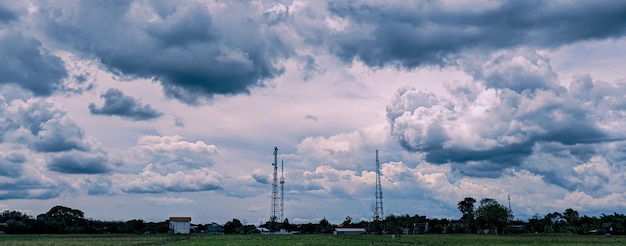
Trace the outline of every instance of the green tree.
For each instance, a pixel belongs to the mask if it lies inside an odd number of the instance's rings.
[[[0,220],[1,222],[5,222],[10,219],[12,219],[16,221],[26,221],[30,219],[33,219],[32,216],[25,214],[19,211],[13,210],[5,210],[0,213]]]
[[[145,222],[143,220],[139,219],[134,219],[126,222],[128,233],[138,233],[136,234],[143,233],[143,231],[145,226]]]
[[[562,215],[562,217],[565,221],[566,225],[566,232],[579,232],[580,230],[580,221],[579,213],[571,208],[567,208]]]
[[[346,216],[346,217],[343,222],[342,225],[345,227],[349,227],[352,223],[352,218],[350,216]]]
[[[332,233],[333,228],[329,221],[325,218],[323,218],[319,223],[317,232],[320,233],[325,234]]]
[[[458,202],[458,208],[461,213],[462,213],[462,217],[461,220],[464,221],[468,231],[472,233],[475,232],[474,219],[474,205],[477,201],[473,198],[471,197],[467,197],[462,200]]]
[[[476,211],[476,221],[483,229],[487,229],[494,230],[495,234],[502,231],[506,227],[513,216],[510,210],[504,206],[498,203],[495,199],[489,198],[485,198],[480,201],[480,205]]]
[[[224,226],[224,233],[227,234],[239,234],[243,233],[243,226],[239,219],[234,218],[233,220],[225,223]]]
[[[288,218],[285,218],[283,222],[283,228],[288,231],[291,231],[291,226],[289,221]]]
[[[50,232],[55,233],[78,233],[82,232],[83,227],[85,220],[84,213],[80,210],[62,206],[55,206],[46,213],[46,217],[48,222]]]

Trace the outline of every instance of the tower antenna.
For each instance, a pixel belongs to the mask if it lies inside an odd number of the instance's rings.
[[[284,182],[285,184],[284,177],[284,161],[281,160],[281,169],[280,188],[280,220],[281,222],[284,221]]]
[[[510,194],[506,195],[508,196],[508,200],[509,210],[512,211],[511,206]]]
[[[383,196],[380,177],[381,177],[380,166],[379,158],[378,154],[378,150],[376,150],[376,190],[375,194],[376,198],[375,207],[375,212],[374,219],[375,221],[382,220],[384,219],[383,206]]]
[[[277,174],[277,157],[278,149],[279,148],[275,147],[274,152],[274,161],[272,164],[274,168],[273,169],[273,174],[272,191],[271,206],[270,223],[274,226],[275,226],[277,221],[278,203],[279,198],[278,195]]]

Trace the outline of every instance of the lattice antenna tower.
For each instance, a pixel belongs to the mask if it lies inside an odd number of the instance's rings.
[[[284,221],[284,182],[285,184],[284,175],[284,161],[281,160],[281,168],[280,187],[280,220],[281,222]]]
[[[508,200],[509,212],[512,214],[511,202],[510,195],[511,194],[506,195],[508,196]]]
[[[376,150],[376,193],[375,212],[374,219],[377,220],[382,220],[384,219],[383,206],[383,196],[381,184],[381,175],[379,158],[378,154],[378,150]]]
[[[279,197],[278,196],[277,174],[277,157],[278,149],[279,148],[275,147],[274,152],[274,161],[272,164],[274,168],[273,169],[273,175],[272,190],[271,207],[270,222],[273,223],[277,222],[278,204]]]

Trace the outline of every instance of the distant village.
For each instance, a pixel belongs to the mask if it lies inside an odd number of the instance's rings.
[[[457,219],[439,218],[429,218],[423,215],[388,215],[384,219],[354,222],[348,215],[341,224],[333,224],[324,218],[317,223],[291,224],[287,218],[280,222],[268,222],[258,225],[244,224],[236,218],[223,224],[215,223],[200,224],[194,223],[192,217],[166,217],[161,222],[147,222],[140,219],[134,219],[126,221],[104,221],[85,217],[83,211],[63,206],[55,206],[45,213],[34,217],[19,211],[7,210],[0,213],[0,234],[155,234],[312,234],[391,234],[398,235],[432,233],[516,234],[523,233],[566,233],[615,235],[626,234],[626,215],[615,213],[598,216],[579,215],[577,211],[570,208],[563,211],[534,216],[526,221],[513,219],[509,209],[488,198],[482,199],[477,208],[473,207],[474,198],[467,198],[458,203],[461,216]]]

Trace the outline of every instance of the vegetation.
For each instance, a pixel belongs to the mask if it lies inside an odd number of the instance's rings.
[[[475,208],[476,199],[468,197],[458,202],[458,208],[461,213],[461,219],[431,218],[421,215],[389,215],[384,220],[376,221],[364,221],[356,222],[349,216],[339,225],[332,224],[325,217],[317,223],[295,224],[290,224],[288,218],[280,223],[276,222],[272,223],[268,222],[261,225],[244,225],[240,220],[235,218],[222,225],[215,223],[192,225],[192,234],[252,234],[261,232],[256,227],[270,228],[276,230],[284,230],[300,234],[332,234],[337,227],[352,228],[365,228],[369,234],[394,234],[399,235],[422,234],[519,234],[530,233],[534,234],[559,233],[602,235],[626,235],[626,215],[617,213],[609,214],[603,214],[599,217],[582,215],[570,207],[562,212],[553,212],[542,216],[536,215],[526,221],[515,220],[511,210],[499,203],[494,199],[484,197]],[[44,214],[40,214],[36,218],[18,211],[3,211],[0,215],[0,231],[7,234],[132,234],[164,234],[169,232],[169,226],[168,221],[156,222],[146,222],[142,220],[134,219],[126,221],[102,221],[84,217],[84,213],[80,210],[56,205]]]
[[[240,234],[218,235],[210,235],[202,234],[182,236],[178,235],[174,236],[165,234],[153,235],[111,234],[101,234],[99,235],[7,235],[0,237],[0,245],[40,245],[44,246],[61,245],[67,246],[86,245],[102,246],[107,245],[228,245],[232,246],[243,245],[365,245],[462,245],[466,246],[479,245],[623,245],[626,241],[626,236],[605,237],[601,236],[585,236],[574,234],[541,234],[507,235],[496,236],[492,235],[457,234],[439,234],[407,235],[399,237],[390,235],[328,235],[320,234],[266,235],[254,234],[246,235]]]

